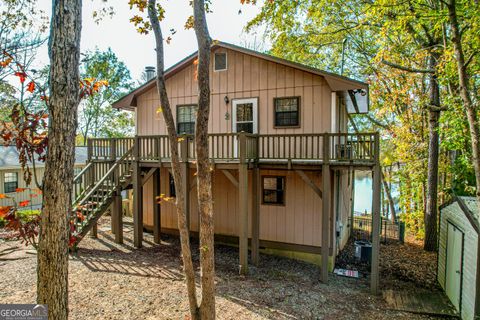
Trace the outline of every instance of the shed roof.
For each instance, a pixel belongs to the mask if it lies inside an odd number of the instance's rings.
[[[336,74],[284,59],[224,42],[214,41],[212,47],[212,51],[216,48],[224,48],[250,55],[266,60],[322,76],[326,80],[332,91],[344,92],[344,95],[347,101],[347,105],[350,103],[349,112],[355,112],[353,108],[361,113],[368,112],[368,85],[367,83]],[[114,108],[129,110],[133,111],[137,104],[136,97],[156,86],[156,82],[154,78],[135,89],[112,104]],[[165,71],[165,78],[167,79],[186,67],[196,59],[197,55],[197,50]],[[353,92],[360,89],[364,89],[367,94],[360,92]],[[357,101],[349,102],[352,97],[355,97]],[[349,89],[351,94],[348,94]]]
[[[454,203],[458,203],[459,206],[472,225],[476,232],[480,234],[480,217],[478,205],[477,201],[475,197],[457,196],[452,199],[452,201],[446,203],[439,208],[442,210],[454,204]]]
[[[17,148],[14,146],[0,146],[0,170],[11,169],[17,169],[21,168],[19,161],[19,154]],[[85,164],[88,158],[87,151],[87,147],[75,147],[75,164]],[[40,167],[44,167],[44,162],[36,162],[36,166]],[[29,162],[30,166],[32,164]]]

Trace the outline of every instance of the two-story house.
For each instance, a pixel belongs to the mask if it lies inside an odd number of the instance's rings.
[[[211,102],[209,126],[210,138],[209,149],[212,166],[215,231],[217,241],[239,245],[241,270],[247,271],[249,247],[252,254],[252,262],[257,264],[259,252],[284,255],[322,265],[322,279],[326,281],[328,268],[332,270],[336,254],[345,244],[349,235],[348,221],[352,213],[352,189],[355,170],[379,170],[379,146],[377,133],[347,133],[349,113],[368,113],[368,84],[222,42],[217,42],[212,46],[211,63]],[[156,202],[156,196],[163,194],[168,197],[175,197],[176,190],[170,170],[169,147],[155,80],[151,79],[115,103],[113,107],[136,112],[136,137],[131,139],[94,139],[89,141],[89,160],[102,168],[92,168],[92,185],[104,184],[108,180],[115,181],[114,185],[134,189],[134,220],[135,246],[141,246],[143,228],[153,230],[157,242],[161,233],[178,233],[175,205],[169,201]],[[195,151],[193,139],[197,103],[196,52],[170,68],[165,73],[169,100],[175,116],[178,133],[187,135],[179,141],[187,195],[187,211],[192,235],[197,235],[199,227],[197,208]],[[374,231],[373,268],[372,284],[377,281],[378,261],[378,247]],[[117,242],[122,240],[121,214],[113,216]],[[374,216],[379,218],[379,188],[374,195]],[[119,193],[112,189],[113,193],[106,193],[119,208]],[[374,185],[379,186],[377,173]],[[98,191],[91,191],[86,199]]]

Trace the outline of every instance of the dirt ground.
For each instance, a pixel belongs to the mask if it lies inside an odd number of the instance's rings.
[[[71,319],[186,319],[188,314],[185,285],[182,273],[178,238],[163,236],[161,245],[154,245],[150,234],[145,234],[144,249],[134,249],[132,243],[132,228],[125,226],[125,245],[114,244],[108,218],[103,218],[99,227],[98,239],[85,238],[80,245],[79,251],[71,256],[69,268],[69,302]],[[215,247],[216,259],[217,319],[427,319],[421,316],[388,310],[383,299],[369,295],[369,283],[367,278],[353,279],[331,275],[328,285],[318,282],[319,268],[313,265],[279,257],[261,255],[261,262],[258,268],[251,267],[248,277],[238,275],[238,251],[234,248],[219,245]],[[35,303],[36,261],[35,251],[15,241],[4,242],[0,241],[0,302],[5,303]],[[198,255],[194,255],[195,263],[198,271]],[[193,251],[198,252],[198,246],[194,242]]]

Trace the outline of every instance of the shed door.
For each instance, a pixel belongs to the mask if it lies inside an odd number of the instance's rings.
[[[451,223],[448,223],[447,240],[447,251],[446,274],[446,293],[449,298],[457,310],[459,310],[460,306],[462,271],[463,236],[463,232]]]

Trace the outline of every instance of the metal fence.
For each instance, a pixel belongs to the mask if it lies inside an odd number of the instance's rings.
[[[358,217],[349,218],[349,223],[354,240],[371,240],[372,222],[371,216],[364,216]],[[404,227],[402,222],[394,223],[387,219],[382,218],[381,223],[381,227],[380,236],[382,241],[385,242],[391,240],[403,242],[404,236]]]

